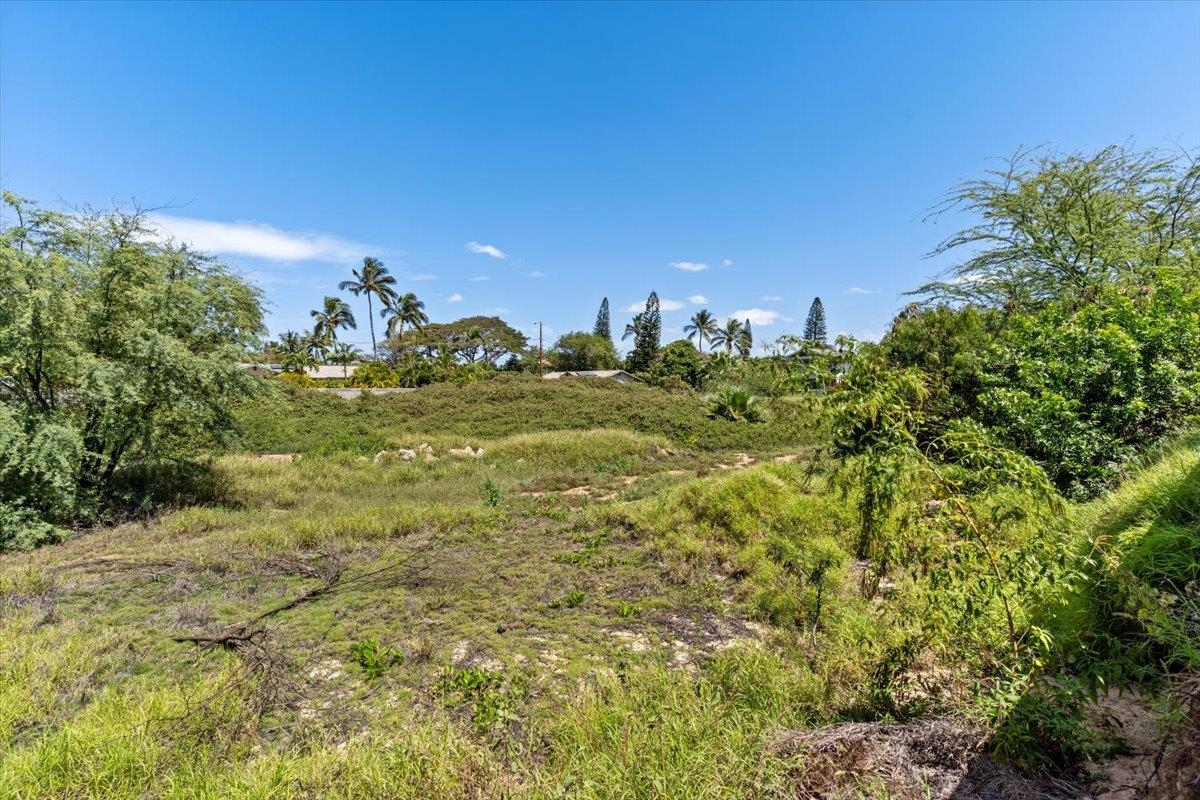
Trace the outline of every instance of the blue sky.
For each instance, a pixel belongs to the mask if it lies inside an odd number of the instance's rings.
[[[617,331],[652,288],[664,299],[664,337],[672,338],[700,304],[720,315],[751,315],[759,341],[800,328],[812,297],[823,297],[831,331],[878,337],[909,290],[940,267],[922,256],[964,219],[924,220],[924,211],[958,180],[976,175],[1023,144],[1089,150],[1112,144],[1200,146],[1200,3],[950,5],[687,4],[71,4],[3,2],[0,6],[0,180],[6,188],[47,205],[122,202],[161,208],[160,228],[216,252],[260,283],[269,296],[271,332],[308,325],[308,314],[365,253],[379,256],[437,320],[494,312],[528,332],[544,320],[548,336],[591,326],[601,297],[610,297]],[[353,300],[361,328],[348,339],[366,345],[365,302]]]

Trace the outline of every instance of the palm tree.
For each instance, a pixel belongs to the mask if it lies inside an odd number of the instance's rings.
[[[643,317],[642,313],[635,315],[631,323],[626,324],[622,338],[622,342],[632,336],[636,340],[641,328]]]
[[[706,309],[700,309],[692,318],[689,324],[684,326],[683,330],[689,341],[694,337],[698,338],[700,352],[703,353],[703,345],[705,341],[712,341],[713,336],[717,329],[716,318]]]
[[[302,335],[305,348],[316,364],[323,362],[328,355],[331,342],[326,336],[317,334],[316,332],[305,331]]]
[[[309,337],[289,330],[280,335],[279,346],[283,371],[303,374],[309,367],[314,365],[315,359],[309,348]]]
[[[753,337],[750,319],[746,319],[742,323],[736,344],[738,351],[740,357],[744,359],[750,356],[753,346]]]
[[[348,365],[359,359],[360,354],[357,348],[353,345],[339,342],[335,344],[329,356],[329,361],[335,364],[343,366],[343,378],[348,377]]]
[[[356,321],[348,304],[340,298],[329,296],[325,296],[322,309],[314,309],[310,313],[314,320],[313,334],[332,342],[336,342],[338,328],[356,329]]]
[[[388,320],[387,331],[387,337],[397,336],[402,342],[405,326],[417,331],[430,320],[424,311],[425,305],[412,291],[401,296],[392,298],[381,310],[381,317]]]
[[[355,280],[342,281],[339,285],[340,290],[352,292],[356,296],[365,294],[367,298],[373,358],[377,356],[377,351],[373,320],[372,295],[376,295],[385,306],[395,300],[396,294],[394,287],[396,280],[378,259],[365,256],[361,270],[351,270]]]
[[[732,353],[733,349],[737,346],[742,336],[742,323],[738,320],[734,318],[729,318],[724,327],[718,327],[711,336],[711,341],[715,348],[723,346],[727,353]]]

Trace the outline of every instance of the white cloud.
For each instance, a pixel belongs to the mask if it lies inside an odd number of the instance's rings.
[[[782,300],[782,296],[772,295],[764,295],[760,298],[766,302],[777,302]]]
[[[693,272],[697,272],[705,270],[709,267],[707,264],[698,262],[682,261],[677,261],[675,262],[670,262],[669,266],[685,271]]]
[[[752,325],[761,326],[770,326],[781,321],[791,321],[791,318],[786,316],[780,311],[769,309],[751,308],[747,309],[737,309],[727,316],[742,320],[749,320]]]
[[[490,276],[482,275],[478,275],[480,276],[475,276],[468,279],[469,281],[474,282],[481,282],[490,280]]]
[[[489,244],[482,244],[475,241],[470,241],[466,246],[467,252],[474,254],[484,254],[499,259],[506,259],[507,255],[497,247]]]
[[[448,297],[447,297],[445,302],[450,303],[455,303],[462,302],[463,298],[461,294],[455,293]]]
[[[546,273],[539,271],[534,271],[527,274],[532,278],[541,278],[546,276]]]
[[[722,264],[723,267],[729,267],[733,265],[733,261],[729,259],[723,259]]]
[[[274,261],[310,261],[348,263],[359,261],[373,249],[367,245],[346,240],[331,234],[310,232],[286,231],[264,223],[245,221],[226,222],[182,217],[158,213],[147,215],[147,222],[159,235],[183,242],[199,250],[213,253],[253,257]]]
[[[416,281],[428,281],[437,280],[439,276],[426,273],[418,273],[416,274],[410,274],[406,276],[407,280]]]
[[[685,304],[681,301],[669,299],[660,299],[659,303],[661,311],[677,311],[684,308]],[[636,301],[620,309],[621,312],[628,313],[639,313],[645,311],[645,301]]]
[[[688,301],[695,305],[699,305],[703,304],[708,303],[708,298],[701,294],[697,294],[695,295],[689,296]]]
[[[856,286],[852,286],[844,290],[844,294],[855,295],[868,295],[877,293],[878,291]]]

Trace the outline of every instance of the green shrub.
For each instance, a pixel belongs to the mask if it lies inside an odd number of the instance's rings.
[[[392,388],[400,385],[399,374],[384,362],[369,362],[359,366],[350,379],[350,385],[356,388]]]
[[[303,388],[312,388],[316,386],[317,382],[306,374],[295,372],[282,372],[276,378],[282,383],[291,386]]]
[[[500,488],[489,478],[484,481],[482,492],[485,504],[491,507],[496,507],[500,506],[501,494]]]
[[[761,422],[764,417],[758,406],[757,399],[746,390],[738,388],[729,388],[719,392],[710,400],[709,411],[710,417],[737,422]]]
[[[1024,694],[998,723],[989,743],[992,750],[1004,760],[1023,770],[1058,776],[1068,776],[1078,773],[1085,761],[1100,754],[1103,748],[1097,736],[1084,724],[1081,693],[1070,689],[1041,684]]]
[[[0,502],[0,550],[27,550],[58,541],[64,536],[62,531],[44,520],[33,510]]]
[[[379,678],[387,669],[403,663],[403,655],[399,649],[382,644],[375,636],[352,644],[350,648],[350,660],[363,669],[369,679]]]

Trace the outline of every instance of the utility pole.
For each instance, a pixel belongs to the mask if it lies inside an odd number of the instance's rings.
[[[539,332],[539,341],[538,358],[539,376],[544,376],[543,338],[543,325],[541,321],[538,322]]]

